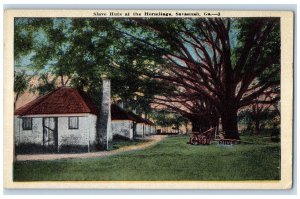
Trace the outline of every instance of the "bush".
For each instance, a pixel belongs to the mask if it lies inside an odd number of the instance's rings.
[[[247,135],[258,134],[260,135],[271,136],[274,134],[280,135],[280,116],[274,111],[265,111],[259,114],[260,115],[256,115],[251,111],[247,110],[239,113],[238,117],[240,126],[241,125],[245,125],[245,128],[241,129],[241,133]],[[256,118],[258,117],[259,118],[258,122],[258,128],[257,130],[256,124],[257,124],[254,118],[258,119]]]

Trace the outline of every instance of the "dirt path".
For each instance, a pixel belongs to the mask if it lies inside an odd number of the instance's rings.
[[[149,137],[145,139],[151,141],[135,145],[122,147],[116,150],[111,151],[107,151],[93,152],[87,153],[67,154],[38,154],[28,155],[30,154],[22,155],[17,155],[16,159],[19,161],[41,160],[55,160],[59,159],[78,158],[87,158],[100,157],[104,157],[119,154],[125,152],[139,150],[147,148],[153,146],[162,140],[167,136],[163,135],[154,135]]]

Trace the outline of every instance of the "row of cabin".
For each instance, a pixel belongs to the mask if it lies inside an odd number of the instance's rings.
[[[21,145],[36,146],[56,151],[66,147],[77,147],[81,148],[94,149],[97,144],[98,137],[97,133],[97,119],[99,115],[99,110],[85,92],[69,87],[61,87],[43,96],[39,97],[25,105],[19,108],[15,111],[14,122],[15,144],[17,146]],[[109,135],[110,139],[117,135],[130,139],[147,136],[155,133],[155,126],[152,122],[141,117],[131,112],[127,112],[115,104],[111,104],[111,131],[112,135]]]
[[[112,130],[112,135],[118,135],[129,138],[131,140],[134,138],[139,137],[143,137],[155,134],[156,130],[154,123],[137,115],[130,111],[130,112],[124,110],[116,104],[112,104],[111,107]]]

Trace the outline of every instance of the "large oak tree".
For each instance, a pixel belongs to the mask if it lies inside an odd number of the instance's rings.
[[[237,113],[240,108],[256,103],[260,96],[268,95],[272,94],[272,99],[263,103],[273,103],[279,99],[278,89],[273,89],[279,87],[280,55],[280,22],[279,18],[224,18],[162,19],[155,19],[134,19],[127,23],[128,27],[140,27],[141,31],[137,34],[123,31],[125,35],[130,36],[148,46],[149,50],[153,50],[161,53],[161,56],[165,58],[163,65],[165,69],[164,72],[154,77],[160,80],[169,82],[178,88],[174,95],[163,98],[166,106],[174,108],[193,116],[202,115],[208,118],[209,114],[205,116],[205,110],[214,110],[206,107],[212,106],[216,108],[218,114],[221,118],[223,128],[228,138],[232,138],[239,139],[237,120]],[[204,117],[199,117],[194,121],[201,121]],[[199,106],[202,102],[205,105]],[[162,99],[157,102],[161,103]]]

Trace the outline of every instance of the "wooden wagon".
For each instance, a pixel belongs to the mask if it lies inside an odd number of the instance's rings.
[[[212,128],[202,133],[192,133],[190,138],[188,144],[197,145],[201,144],[202,145],[207,145],[211,143],[213,136],[215,128]]]
[[[192,133],[188,142],[187,142],[188,144],[197,145],[207,145],[211,144],[212,140],[217,141],[219,144],[224,145],[228,145],[239,144],[240,142],[240,140],[234,139],[226,139],[224,135],[224,133],[220,133],[214,137],[214,133],[216,132],[216,128],[210,128],[210,129],[202,133]]]

